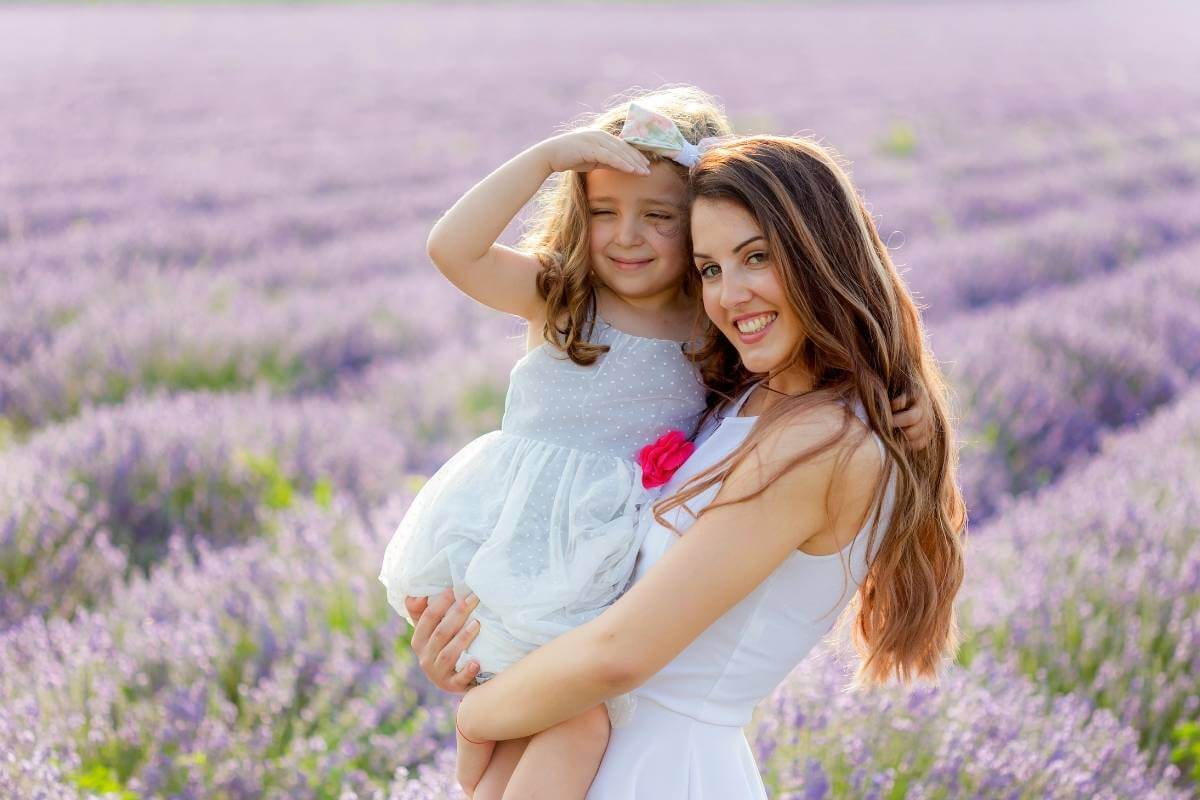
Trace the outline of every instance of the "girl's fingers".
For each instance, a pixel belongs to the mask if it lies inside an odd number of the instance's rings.
[[[611,136],[600,139],[595,145],[592,153],[602,160],[608,166],[635,174],[648,174],[648,168],[649,162],[634,148],[627,143]]]
[[[909,408],[911,403],[908,397],[907,393],[902,393],[891,401],[891,407],[894,412],[902,412]]]
[[[643,152],[633,145],[617,136],[603,131],[602,142],[612,148],[617,152],[631,160],[636,164],[647,168],[651,165],[648,158]]]
[[[618,140],[613,144],[609,145],[611,149],[609,150],[620,163],[626,165],[624,170],[637,174],[649,174],[649,161],[635,148],[625,142]]]

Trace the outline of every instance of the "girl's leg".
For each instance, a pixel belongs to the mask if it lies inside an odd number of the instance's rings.
[[[457,734],[456,763],[456,778],[459,784],[469,796],[473,794],[492,758],[495,747],[495,742],[475,743],[464,738],[461,734]]]
[[[608,743],[609,733],[609,718],[604,706],[600,705],[575,718],[532,736],[504,791],[503,800],[583,800],[596,774]]]
[[[497,742],[491,758],[473,793],[468,790],[468,795],[474,800],[501,800],[506,786],[530,739],[530,737],[520,739]]]

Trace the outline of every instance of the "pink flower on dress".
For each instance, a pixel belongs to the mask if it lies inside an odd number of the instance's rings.
[[[639,451],[637,459],[643,473],[642,478],[643,485],[647,490],[666,484],[682,464],[688,459],[695,449],[695,445],[679,430],[670,430],[654,442],[644,447]]]

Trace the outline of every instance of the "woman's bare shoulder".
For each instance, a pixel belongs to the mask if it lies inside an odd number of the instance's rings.
[[[749,493],[760,491],[777,498],[772,507],[779,503],[798,511],[818,497],[830,502],[834,508],[854,513],[867,506],[882,475],[884,466],[879,446],[869,427],[841,404],[830,402],[803,411],[778,423],[767,430],[743,463],[733,470],[727,480],[738,491]]]

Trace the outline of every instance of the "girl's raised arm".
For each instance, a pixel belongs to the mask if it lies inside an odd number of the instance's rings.
[[[502,740],[531,735],[576,715],[606,699],[636,688],[665,666],[709,626],[749,594],[799,546],[820,532],[833,531],[848,544],[868,514],[883,467],[872,437],[863,437],[853,448],[843,470],[836,470],[838,447],[802,463],[772,481],[760,495],[745,502],[717,507],[702,515],[648,572],[598,618],[553,640],[491,680],[469,691],[459,707],[460,732],[471,739]],[[726,478],[717,499],[735,498],[753,492],[762,481],[758,465],[784,463],[837,430],[841,422],[832,415],[823,415],[811,424],[794,425],[769,437]]]
[[[586,130],[563,134],[544,141],[515,156],[470,190],[434,225],[427,240],[427,253],[436,266],[459,290],[486,306],[530,320],[541,316],[541,300],[535,287],[540,264],[535,256],[496,243],[497,238],[553,172],[567,170],[583,171],[598,167],[608,167],[635,174],[648,174],[648,160],[632,146],[604,131]]]

